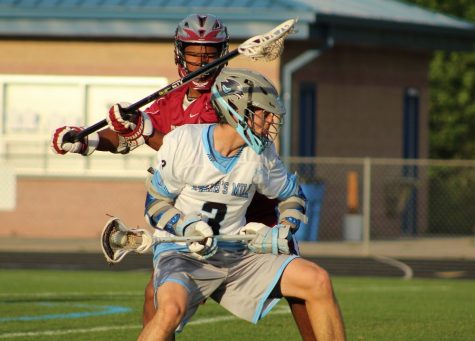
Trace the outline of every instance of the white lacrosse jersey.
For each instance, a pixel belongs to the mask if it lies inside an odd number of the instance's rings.
[[[246,145],[235,155],[231,157],[225,157],[221,155],[214,149],[213,134],[216,124],[205,125],[187,125],[178,127],[164,137],[163,144],[158,152],[152,182],[153,187],[161,194],[175,200],[175,207],[186,215],[192,212],[201,212],[209,217],[208,224],[213,227],[214,234],[238,234],[241,227],[245,225],[245,213],[256,190],[271,199],[277,198],[283,200],[298,193],[298,187],[295,176],[290,176],[272,145],[259,155]]]

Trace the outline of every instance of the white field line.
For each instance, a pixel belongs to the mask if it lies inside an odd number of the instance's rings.
[[[413,278],[413,272],[412,268],[408,265],[400,261],[393,258],[388,257],[384,256],[376,255],[372,257],[375,259],[375,260],[388,265],[393,266],[401,270],[404,274],[403,278],[407,280],[409,280]]]
[[[75,329],[59,330],[50,330],[35,332],[26,332],[8,333],[0,334],[0,339],[12,338],[19,337],[27,337],[50,336],[65,335],[81,333],[86,333],[105,332],[115,330],[120,330],[139,329],[143,327],[137,323],[133,325],[113,326],[103,326],[99,327]],[[233,320],[237,320],[239,318],[232,316],[220,316],[222,317],[208,318],[203,318],[191,321],[186,326],[208,324],[229,321]],[[268,315],[279,315],[291,313],[289,307],[283,307],[271,311]]]
[[[65,292],[61,293],[55,292],[41,292],[35,293],[31,292],[25,293],[12,293],[0,292],[0,298],[20,297],[25,299],[30,298],[52,298],[63,297],[86,296],[103,296],[107,297],[138,296],[142,297],[144,292],[138,291],[117,291],[115,292]],[[386,291],[390,292],[394,292],[401,291],[399,292],[424,291],[445,291],[449,289],[449,287],[444,285],[431,286],[417,285],[386,285],[382,284],[377,286],[372,285],[368,285],[357,287],[337,286],[338,291],[351,292],[382,292]]]
[[[63,297],[86,296],[103,296],[107,297],[138,296],[143,297],[143,291],[117,291],[115,292],[62,292],[39,292],[35,293],[31,292],[25,293],[12,293],[0,292],[0,298],[20,297],[25,299],[30,298],[52,298]],[[401,291],[399,292],[424,291],[445,291],[449,289],[449,287],[444,285],[431,286],[419,285],[386,285],[382,284],[377,286],[372,285],[368,285],[357,287],[337,286],[338,291],[351,292],[382,292],[386,291],[390,292],[394,292]]]
[[[383,293],[388,292],[416,292],[437,291],[446,291],[450,289],[449,286],[440,285],[438,286],[427,286],[419,285],[421,286],[414,285],[406,286],[408,285],[400,286],[383,286],[385,285],[378,286],[374,286],[371,285],[363,287],[340,287],[336,286],[336,292],[347,292],[351,293],[354,292],[358,293],[365,292],[367,293],[372,292],[379,292]]]
[[[45,298],[51,297],[78,296],[118,296],[116,297],[125,296],[143,296],[143,292],[139,291],[128,291],[106,292],[101,292],[96,292],[41,292],[11,293],[0,292],[0,297],[32,297],[36,298],[47,297]]]

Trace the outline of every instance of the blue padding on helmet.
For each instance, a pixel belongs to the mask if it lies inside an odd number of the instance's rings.
[[[248,146],[250,146],[257,154],[261,154],[266,148],[269,144],[269,140],[264,141],[255,134],[249,126],[245,120],[245,117],[236,112],[223,98],[219,93],[215,87],[213,87],[212,90],[213,95],[217,101],[231,113],[233,117],[237,121],[237,125],[235,128],[244,140]]]

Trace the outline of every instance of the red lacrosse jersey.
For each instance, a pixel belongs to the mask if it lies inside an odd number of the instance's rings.
[[[208,92],[203,94],[191,103],[186,110],[183,110],[183,102],[189,86],[185,85],[175,90],[163,97],[155,101],[150,107],[145,110],[149,115],[152,121],[154,128],[158,131],[165,134],[174,129],[175,127],[187,124],[194,124],[213,123],[218,121],[217,116],[211,105],[210,100],[211,94]]]
[[[183,102],[189,86],[185,85],[175,90],[163,97],[155,101],[150,107],[145,110],[148,113],[154,127],[159,132],[166,134],[178,126],[189,124],[194,124],[213,123],[218,121],[216,113],[212,107],[210,101],[211,93],[204,93],[189,105],[186,110],[183,110]],[[246,218],[247,222],[259,222],[271,226],[277,224],[277,218],[275,209],[278,201],[269,199],[261,194],[256,192],[256,193],[247,211]]]

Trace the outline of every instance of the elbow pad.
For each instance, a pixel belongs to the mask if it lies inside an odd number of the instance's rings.
[[[278,206],[279,220],[281,222],[285,221],[289,222],[293,233],[297,231],[299,227],[301,222],[306,223],[309,221],[305,213],[306,211],[306,201],[305,197],[302,192],[300,196],[292,196],[280,202]]]

